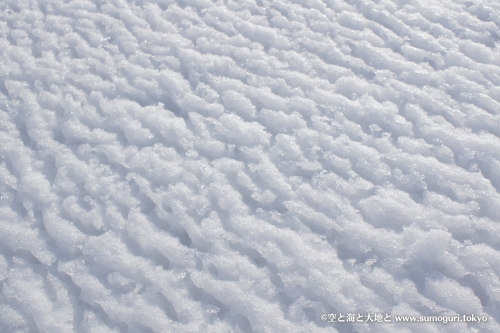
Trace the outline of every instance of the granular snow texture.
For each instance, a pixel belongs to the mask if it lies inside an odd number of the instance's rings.
[[[500,3],[494,0],[223,0],[135,0],[2,0],[0,10],[0,332],[130,332],[500,332]],[[460,314],[486,316],[489,321],[478,323],[331,323],[320,320],[323,313],[435,316]]]

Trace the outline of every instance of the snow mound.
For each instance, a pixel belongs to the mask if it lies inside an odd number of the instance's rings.
[[[94,0],[3,0],[0,9],[0,332],[492,332],[500,332],[500,4],[489,0],[358,0],[230,1],[188,0]],[[489,321],[469,323],[397,323],[395,315],[435,316],[455,314],[485,316]],[[324,313],[391,314],[393,323],[329,323],[321,320]]]

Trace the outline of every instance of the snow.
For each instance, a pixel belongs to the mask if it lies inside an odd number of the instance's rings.
[[[490,0],[357,0],[231,1],[189,0],[69,0],[4,0],[0,6],[0,332],[381,332],[500,332],[500,88],[500,4]],[[487,316],[487,322],[395,323],[394,315],[436,316],[457,314]],[[393,323],[330,323],[320,320],[323,313],[391,314]]]

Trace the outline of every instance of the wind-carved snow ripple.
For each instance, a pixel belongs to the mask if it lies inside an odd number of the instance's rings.
[[[499,332],[500,280],[500,5],[492,1],[364,1],[213,1],[203,0],[111,1],[6,0],[0,3],[0,332],[436,332]],[[415,324],[324,323],[321,313],[382,313],[410,315],[476,314],[490,318],[483,323]]]

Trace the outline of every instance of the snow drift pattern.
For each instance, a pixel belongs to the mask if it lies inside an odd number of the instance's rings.
[[[500,332],[500,54],[497,47],[500,36],[500,4],[494,1],[374,0],[219,1],[199,0],[113,1],[5,0],[0,3],[0,203],[0,332],[313,332]],[[419,315],[486,314],[490,320],[479,324],[328,324],[319,319],[323,312]]]

